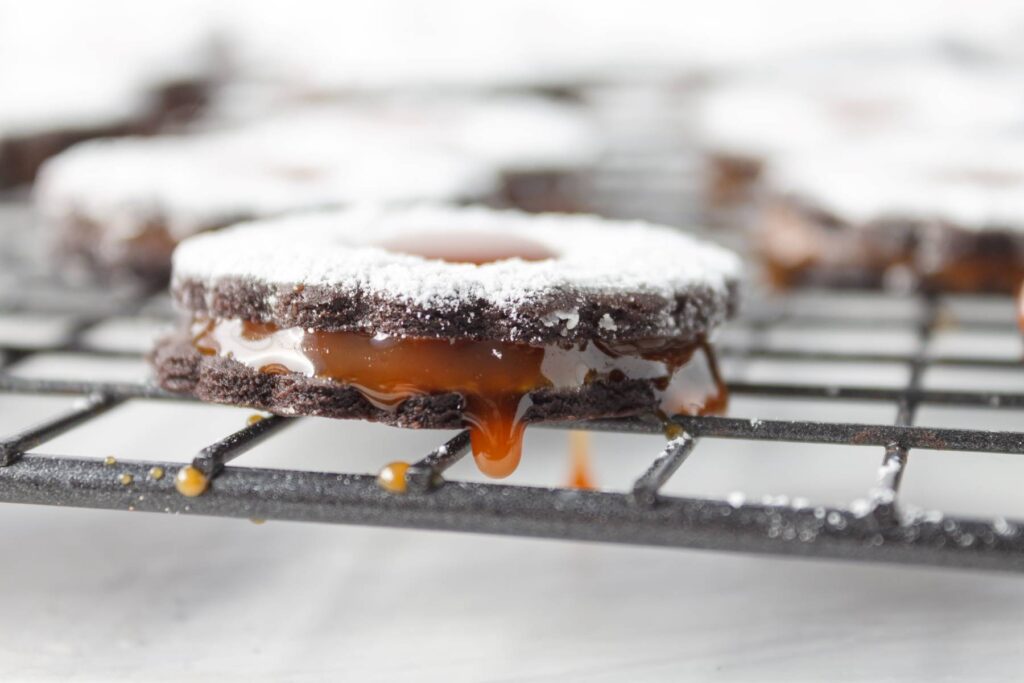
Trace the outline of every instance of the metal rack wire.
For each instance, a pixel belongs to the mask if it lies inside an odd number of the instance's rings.
[[[928,390],[921,387],[922,371],[935,364],[1012,368],[1016,362],[983,357],[945,359],[924,353],[943,317],[941,299],[923,298],[914,319],[918,348],[910,353],[852,353],[773,348],[758,341],[768,330],[808,321],[866,328],[880,321],[867,318],[827,318],[794,310],[787,299],[760,304],[737,324],[752,333],[749,344],[723,345],[719,352],[726,359],[772,358],[793,361],[845,360],[899,362],[910,368],[908,383],[902,387],[732,382],[733,395],[810,398],[820,401],[861,400],[895,402],[899,408],[894,425],[809,421],[755,420],[721,417],[676,418],[685,435],[668,443],[626,493],[445,481],[444,472],[468,452],[468,438],[463,432],[409,467],[409,492],[398,496],[381,489],[373,476],[250,468],[228,464],[297,420],[272,416],[226,436],[196,454],[192,464],[214,480],[210,490],[198,498],[185,498],[175,491],[172,476],[150,477],[154,466],[173,474],[181,464],[120,461],[115,474],[102,460],[27,453],[115,408],[136,399],[187,400],[144,383],[108,383],[20,377],[9,370],[40,352],[119,355],[116,351],[99,351],[82,343],[83,334],[112,315],[153,305],[145,294],[122,298],[118,306],[88,310],[78,301],[66,309],[52,290],[43,304],[32,299],[32,274],[26,274],[14,296],[2,296],[3,310],[74,316],[68,332],[60,343],[29,348],[9,344],[1,347],[0,394],[75,395],[82,399],[69,411],[0,440],[0,501],[240,517],[415,527],[601,541],[997,569],[1024,569],[1024,536],[1016,522],[912,515],[900,510],[898,492],[910,448],[1024,453],[1024,433],[914,426],[915,410],[923,403],[953,406],[1023,407],[1024,393]],[[737,439],[879,446],[882,477],[859,509],[812,508],[673,497],[659,491],[703,439]],[[601,430],[649,432],[658,429],[642,420],[608,420],[563,426]],[[128,488],[121,479],[127,474],[133,482]]]
[[[809,323],[861,331],[892,325],[893,319],[805,310],[786,297],[751,305],[734,327],[747,333],[747,343],[720,343],[719,354],[726,361],[778,360],[799,363],[846,361],[901,364],[910,371],[902,387],[732,380],[728,389],[735,396],[802,398],[825,403],[855,400],[895,403],[898,412],[893,424],[698,417],[675,418],[684,435],[668,442],[626,493],[449,481],[443,475],[468,451],[468,435],[462,432],[408,467],[406,494],[388,493],[369,475],[253,468],[233,464],[249,449],[303,418],[270,417],[246,426],[201,450],[191,463],[213,481],[208,492],[191,499],[176,492],[172,476],[182,463],[120,460],[115,472],[103,460],[28,452],[126,403],[141,399],[189,401],[146,383],[27,378],[11,371],[40,352],[71,352],[85,357],[132,355],[83,343],[86,333],[111,318],[146,311],[148,315],[169,316],[165,303],[147,293],[110,291],[93,298],[63,287],[32,267],[0,215],[0,314],[27,313],[70,318],[66,333],[58,343],[43,345],[0,344],[0,395],[67,395],[81,397],[71,410],[12,435],[0,435],[0,501],[200,515],[394,526],[789,555],[1003,570],[1024,570],[1024,522],[914,513],[898,499],[911,448],[1024,454],[1024,432],[915,426],[915,414],[922,404],[958,407],[1024,407],[1024,392],[942,391],[923,387],[922,375],[929,368],[945,365],[981,368],[1016,368],[1020,362],[984,356],[945,358],[926,352],[937,331],[950,325],[946,303],[940,297],[912,297],[909,316],[898,322],[912,326],[916,343],[910,352],[790,348],[765,343],[768,333]],[[676,497],[661,493],[665,484],[706,438],[878,446],[880,462],[878,482],[853,509]],[[649,434],[661,428],[643,420],[625,419],[557,426]],[[960,320],[962,330],[1012,330],[1014,321]],[[623,173],[637,183],[635,157]],[[675,157],[676,150],[659,144],[649,149]],[[154,468],[169,475],[153,477]]]

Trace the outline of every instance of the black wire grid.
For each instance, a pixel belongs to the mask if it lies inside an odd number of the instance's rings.
[[[83,357],[132,355],[83,343],[85,333],[115,316],[172,316],[164,297],[110,289],[95,297],[61,285],[37,268],[2,212],[19,205],[0,199],[0,313],[28,313],[72,318],[69,331],[58,344],[29,346],[0,343],[0,394],[71,395],[81,398],[70,411],[13,435],[0,435],[0,501],[200,515],[408,527],[721,550],[1005,570],[1024,570],[1024,524],[1004,519],[964,519],[938,513],[921,514],[899,504],[898,495],[910,448],[1024,454],[1024,433],[914,426],[919,405],[1024,408],[1024,393],[928,390],[920,381],[926,368],[943,365],[983,368],[1020,368],[1018,360],[984,357],[945,359],[926,352],[934,333],[951,325],[942,299],[919,296],[908,309],[917,347],[908,353],[807,350],[766,343],[771,330],[794,330],[809,323],[832,329],[872,330],[892,327],[893,318],[848,314],[840,294],[831,308],[806,310],[787,297],[750,305],[732,327],[747,334],[748,344],[718,344],[719,358],[732,364],[750,361],[899,363],[910,369],[905,387],[837,386],[824,377],[820,383],[730,382],[731,395],[811,399],[822,402],[875,401],[898,406],[894,425],[710,417],[676,418],[683,435],[666,443],[627,493],[447,481],[443,473],[468,452],[468,433],[462,432],[408,468],[406,494],[388,493],[369,475],[263,469],[228,464],[301,418],[268,417],[227,436],[199,452],[191,463],[213,481],[207,493],[191,499],[177,493],[173,476],[183,464],[118,460],[116,469],[101,460],[32,452],[52,439],[136,398],[189,401],[146,383],[118,383],[26,378],[10,372],[29,357],[43,352],[68,352]],[[880,451],[879,480],[855,509],[770,504],[667,496],[659,492],[703,439],[736,439],[878,446]],[[629,131],[656,131],[646,145],[634,135],[592,187],[600,198],[627,196],[636,206],[617,201],[600,210],[636,216],[641,205],[666,210],[646,217],[669,221],[689,221],[678,209],[694,205],[680,191],[696,187],[691,170],[677,165],[687,141],[667,146],[661,132],[674,129],[672,122],[628,122]],[[661,430],[646,420],[597,420],[563,427],[645,433]],[[1015,330],[1013,319],[1000,320],[962,319],[959,330]],[[660,182],[669,191],[653,196],[641,194]],[[666,175],[665,168],[675,168],[679,177]]]

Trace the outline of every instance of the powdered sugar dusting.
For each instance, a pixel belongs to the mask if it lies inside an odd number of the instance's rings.
[[[639,222],[614,221],[586,215],[532,214],[476,208],[423,206],[407,208],[359,207],[348,210],[291,216],[243,225],[185,240],[174,255],[174,278],[212,284],[221,279],[248,279],[271,285],[314,284],[378,294],[444,311],[461,301],[482,299],[504,309],[514,320],[516,304],[553,292],[579,292],[581,296],[605,293],[663,297],[667,306],[674,306],[676,297],[698,288],[710,292],[718,310],[710,311],[712,324],[724,319],[729,286],[740,277],[740,262],[735,254],[670,228]],[[468,232],[499,235],[507,232],[540,243],[559,256],[541,261],[506,260],[480,265],[444,262],[390,251],[374,245],[419,232]],[[571,330],[579,321],[579,313],[571,308],[559,308],[549,322]]]
[[[44,165],[37,187],[37,202],[44,217],[57,222],[77,216],[101,225],[103,239],[130,238],[157,222],[176,240],[240,218],[271,216],[295,210],[345,205],[357,202],[434,201],[481,198],[494,191],[498,180],[490,167],[461,154],[339,125],[325,112],[310,112],[267,121],[232,131],[180,137],[100,140],[78,145]]]
[[[0,138],[52,132],[56,130],[85,130],[137,123],[141,117],[152,114],[154,92],[164,84],[209,79],[214,69],[210,53],[212,29],[207,16],[209,3],[189,0],[165,6],[147,3],[113,2],[0,2],[0,92],[4,93],[0,110]]]
[[[978,140],[946,142],[911,137],[896,139],[879,139],[870,144],[840,145],[816,150],[812,153],[787,156],[774,165],[771,176],[773,187],[779,192],[794,195],[856,226],[887,218],[948,222],[967,230],[1001,229],[1024,230],[1024,144],[1019,140]]]

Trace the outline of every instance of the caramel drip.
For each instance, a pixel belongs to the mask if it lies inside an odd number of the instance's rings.
[[[476,463],[482,472],[497,479],[512,474],[521,457],[526,413],[532,405],[530,393],[543,388],[577,388],[598,380],[618,382],[639,378],[655,385],[661,416],[722,412],[727,399],[712,353],[704,341],[682,345],[674,340],[649,340],[628,344],[588,343],[569,349],[502,342],[393,337],[287,328],[239,320],[197,320],[192,327],[192,342],[201,354],[229,356],[248,366],[270,374],[294,373],[325,378],[356,388],[367,401],[380,410],[393,411],[407,399],[421,395],[455,393],[463,395],[463,413]]]
[[[568,484],[570,488],[590,490],[595,489],[596,485],[592,472],[590,453],[590,435],[587,431],[573,431],[569,432],[569,447],[570,469]]]
[[[500,235],[469,232],[424,232],[413,235],[404,235],[399,238],[383,242],[377,245],[390,251],[454,263],[463,263],[479,265],[516,258],[525,261],[540,261],[556,257],[557,253],[540,243],[521,236],[509,234]]]

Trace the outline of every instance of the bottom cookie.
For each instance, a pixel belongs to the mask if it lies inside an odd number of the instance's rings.
[[[782,288],[811,285],[843,287],[877,287],[918,288],[927,291],[965,292],[1015,292],[1024,278],[1024,235],[1008,230],[969,230],[948,223],[902,220],[880,220],[862,225],[850,225],[828,214],[789,200],[774,200],[763,209],[758,226],[757,246],[768,277],[774,285]]]

